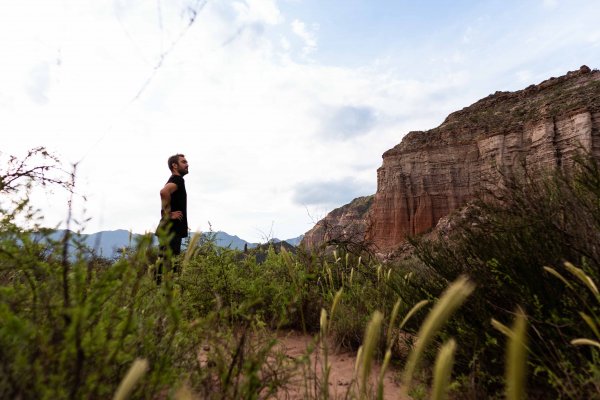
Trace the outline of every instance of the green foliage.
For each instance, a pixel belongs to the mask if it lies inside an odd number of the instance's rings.
[[[186,308],[190,314],[196,313],[203,317],[216,310],[227,310],[224,315],[229,323],[237,323],[251,316],[265,326],[272,328],[318,329],[318,314],[316,310],[321,304],[318,294],[315,275],[310,265],[305,266],[284,250],[277,254],[271,246],[264,263],[258,264],[254,257],[246,257],[238,251],[217,247],[209,241],[199,244],[198,251],[199,256],[192,259],[185,266],[178,282],[181,286]],[[303,317],[307,311],[314,317],[307,322]]]
[[[83,253],[77,253],[76,259],[62,256],[65,243],[51,241],[49,237],[20,232],[12,225],[5,223],[0,234],[0,314],[0,364],[3,369],[0,380],[0,397],[46,398],[85,397],[98,398],[111,396],[120,380],[131,364],[139,356],[149,360],[151,368],[138,394],[149,393],[174,381],[177,377],[177,368],[187,369],[194,361],[194,336],[188,334],[189,326],[181,320],[179,300],[165,287],[158,288],[147,274],[147,263],[141,251],[130,259],[121,259],[108,268],[96,259],[86,259]]]
[[[152,237],[145,236],[114,262],[96,257],[68,232],[62,240],[52,241],[52,231],[26,231],[15,224],[16,217],[28,209],[25,201],[4,216],[0,224],[0,398],[111,398],[136,358],[148,364],[148,371],[131,390],[132,398],[153,398],[162,394],[171,396],[181,386],[205,398],[217,397],[222,398],[256,397],[275,393],[289,378],[289,365],[274,349],[273,334],[264,330],[265,321],[278,321],[278,315],[296,314],[280,307],[287,304],[302,304],[302,299],[296,300],[297,292],[282,284],[289,275],[281,271],[286,265],[280,255],[271,255],[271,275],[260,275],[256,264],[240,262],[239,254],[218,250],[209,241],[174,262],[185,268],[181,274],[165,273],[161,286],[155,283],[156,252],[150,248]],[[202,279],[190,280],[196,277],[202,267]],[[297,273],[294,278],[301,282],[301,276]],[[209,350],[199,355],[200,349]]]
[[[456,337],[460,344],[457,349],[456,364],[460,373],[469,375],[478,396],[486,396],[501,390],[504,347],[500,333],[491,329],[491,319],[506,322],[513,319],[512,309],[522,306],[530,321],[529,362],[534,373],[530,377],[531,393],[542,393],[569,398],[592,398],[598,394],[597,371],[598,350],[577,348],[570,343],[573,338],[593,336],[593,331],[579,313],[586,312],[597,320],[600,310],[592,294],[581,281],[571,283],[579,286],[579,290],[569,290],[565,284],[544,270],[544,266],[551,266],[562,275],[568,275],[563,260],[575,260],[581,263],[582,269],[593,281],[598,281],[600,273],[600,175],[596,162],[582,159],[569,173],[557,173],[544,178],[527,176],[507,179],[506,185],[487,195],[485,199],[464,211],[450,237],[430,241],[414,240],[418,256],[426,264],[431,280],[420,280],[414,288],[426,296],[436,298],[447,283],[462,274],[468,274],[477,286],[475,293],[443,331],[443,337]]]
[[[129,393],[132,398],[149,398],[184,391],[206,398],[268,397],[277,394],[296,366],[275,350],[274,330],[290,328],[313,332],[320,330],[320,308],[332,308],[331,335],[338,341],[349,346],[360,343],[364,331],[370,314],[379,308],[391,313],[396,296],[388,286],[392,272],[374,264],[364,265],[359,258],[344,254],[343,260],[337,254],[323,262],[309,255],[296,256],[283,249],[278,253],[271,246],[263,263],[257,263],[256,258],[237,251],[216,247],[210,238],[192,239],[185,253],[171,263],[180,272],[166,271],[159,286],[153,274],[159,261],[148,235],[130,246],[115,260],[102,259],[86,248],[69,231],[62,240],[52,241],[52,231],[27,231],[14,224],[16,214],[28,208],[24,205],[12,214],[6,213],[0,228],[0,397],[45,398],[105,398],[113,395],[136,360],[145,360],[147,372],[138,374],[136,384],[122,386],[118,393]],[[377,336],[372,344],[374,353],[386,343]]]
[[[391,315],[398,297],[391,283],[398,271],[388,268],[372,261],[364,263],[361,257],[348,253],[342,249],[337,249],[341,252],[334,251],[329,259],[325,259],[320,266],[319,277],[317,281],[321,300],[327,304],[331,304],[337,292],[343,288],[336,314],[332,321],[330,332],[338,346],[349,349],[357,349],[362,343],[364,332],[373,313],[377,311],[384,313],[384,331],[389,330],[387,315]],[[386,348],[385,337],[378,341],[377,352],[383,354]],[[407,304],[401,304],[400,311],[406,311]]]
[[[392,266],[366,260],[341,248],[329,255],[292,254],[283,247],[265,246],[258,255],[216,247],[211,237],[191,238],[184,254],[171,261],[159,286],[153,274],[160,260],[149,236],[141,238],[113,261],[98,257],[68,231],[62,240],[52,240],[52,231],[40,229],[40,219],[25,200],[1,205],[0,232],[0,398],[107,398],[117,394],[122,398],[263,398],[279,396],[300,364],[305,370],[305,396],[327,398],[329,394],[328,338],[341,348],[360,349],[362,368],[349,387],[348,396],[383,397],[383,371],[373,389],[367,383],[372,361],[383,360],[384,368],[411,353],[404,381],[410,382],[414,371],[419,381],[407,388],[415,398],[426,398],[430,371],[415,368],[431,360],[443,342],[435,373],[434,395],[442,399],[450,387],[454,395],[476,398],[492,398],[502,392],[507,376],[523,375],[518,368],[532,372],[510,392],[517,399],[526,388],[530,397],[597,398],[600,391],[600,296],[596,285],[600,282],[600,173],[595,162],[581,162],[575,174],[516,178],[464,212],[450,236],[435,241],[415,240],[416,256]],[[293,362],[276,350],[276,331],[289,328],[317,334],[315,344],[325,362],[320,371],[312,370],[307,354]],[[527,330],[503,328],[519,305],[527,317]],[[521,335],[507,365],[504,333],[511,337],[513,330]],[[462,285],[456,298],[441,295],[450,285],[450,294]],[[24,188],[41,178],[33,176]],[[575,260],[580,268],[563,261]],[[452,379],[452,367],[459,375]]]

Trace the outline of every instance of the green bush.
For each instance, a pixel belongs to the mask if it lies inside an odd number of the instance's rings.
[[[249,279],[249,268],[258,269],[257,265],[247,265],[236,260],[235,253],[216,250],[211,243],[204,243],[195,255],[188,254],[177,261],[185,270],[180,274],[166,273],[162,285],[157,285],[154,278],[156,252],[150,248],[152,237],[145,236],[114,262],[99,258],[78,242],[76,235],[68,231],[62,240],[52,241],[52,230],[31,232],[16,225],[14,221],[29,207],[23,202],[11,212],[6,212],[0,224],[0,398],[111,398],[134,360],[141,358],[148,361],[149,369],[130,394],[134,398],[153,398],[157,396],[171,396],[183,387],[203,397],[235,398],[274,393],[289,379],[289,365],[274,349],[273,333],[262,328],[267,317],[275,321],[281,310],[274,305],[291,304],[292,294],[279,278],[273,279],[256,273],[254,280]],[[190,282],[195,266],[202,266],[202,280]],[[260,278],[264,284],[270,279],[270,286],[260,285]],[[26,213],[25,220],[34,214]]]
[[[148,266],[141,250],[132,259],[121,259],[109,267],[96,258],[86,259],[83,252],[64,254],[65,243],[54,242],[48,237],[21,231],[6,221],[0,228],[0,319],[0,364],[3,369],[0,380],[0,397],[47,398],[100,398],[110,396],[133,361],[140,356],[149,360],[151,368],[138,393],[146,394],[173,383],[178,377],[177,369],[186,369],[193,365],[195,338],[187,333],[188,327],[180,317],[178,300],[168,294],[166,287],[158,288],[147,274]],[[140,243],[140,250],[148,246]]]
[[[465,376],[463,381],[472,382],[463,389],[477,396],[489,396],[499,391],[502,383],[504,338],[490,327],[491,318],[504,322],[510,321],[517,306],[523,307],[531,325],[530,335],[531,397],[559,396],[569,398],[598,398],[598,349],[572,346],[570,340],[593,333],[578,313],[591,311],[597,320],[600,310],[591,292],[584,290],[569,290],[564,283],[544,271],[544,266],[552,266],[561,273],[568,275],[563,264],[567,260],[577,261],[592,280],[598,283],[600,276],[600,175],[597,163],[591,160],[580,160],[570,172],[553,174],[544,178],[528,176],[507,178],[506,184],[465,210],[454,220],[456,225],[448,237],[439,237],[433,240],[413,239],[418,257],[426,264],[432,279],[421,281],[413,287],[425,296],[436,297],[448,283],[465,273],[478,285],[476,291],[443,332],[442,339],[452,336],[461,338],[457,353],[457,370]]]
[[[149,236],[143,237],[114,260],[105,260],[84,247],[70,231],[61,240],[52,240],[53,231],[40,229],[41,220],[25,200],[0,207],[0,398],[105,398],[113,396],[131,365],[139,358],[147,360],[148,370],[132,389],[131,398],[166,398],[189,395],[205,398],[251,398],[277,396],[305,357],[293,362],[276,350],[275,334],[283,327],[322,334],[314,339],[326,360],[329,334],[339,346],[356,349],[369,337],[361,371],[368,371],[373,358],[384,356],[385,363],[405,356],[426,316],[420,311],[423,299],[436,300],[452,281],[468,274],[476,289],[451,319],[449,314],[429,331],[427,344],[446,344],[455,354],[456,383],[437,385],[440,393],[452,386],[457,397],[486,398],[501,396],[504,383],[506,337],[496,328],[515,320],[514,311],[520,305],[527,317],[530,370],[528,392],[531,398],[598,398],[600,377],[600,353],[594,344],[600,342],[600,297],[594,284],[600,282],[600,173],[596,163],[582,160],[575,171],[541,178],[524,177],[508,179],[504,186],[459,214],[450,233],[435,240],[413,239],[417,256],[390,266],[348,253],[343,247],[330,254],[293,253],[272,246],[259,258],[255,254],[220,248],[209,238],[191,239],[184,254],[172,261],[177,271],[166,271],[159,286],[153,277],[159,257]],[[324,368],[320,378],[304,364],[317,379],[305,395],[327,397],[328,368]],[[436,346],[420,343],[408,369],[412,375],[420,358],[433,359]],[[450,382],[451,356],[446,357],[446,373],[437,376],[437,382]],[[365,390],[364,378],[358,387],[354,381],[348,393]],[[565,259],[580,264],[581,271],[564,264]],[[410,314],[411,318],[399,333],[400,323]],[[24,221],[27,230],[14,221]]]

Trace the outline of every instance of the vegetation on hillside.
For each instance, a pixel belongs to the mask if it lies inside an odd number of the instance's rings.
[[[600,173],[595,162],[583,161],[574,175],[555,174],[544,179],[525,177],[510,179],[493,200],[476,204],[463,214],[450,236],[431,241],[414,239],[418,257],[387,266],[341,249],[330,254],[293,253],[271,247],[264,256],[216,247],[210,237],[192,238],[178,261],[180,272],[166,274],[160,286],[153,280],[158,257],[149,237],[143,237],[116,260],[105,260],[67,236],[53,241],[49,232],[39,229],[39,215],[27,205],[27,191],[42,178],[32,175],[21,179],[20,197],[7,202],[6,190],[0,189],[2,214],[0,222],[0,398],[263,398],[283,396],[289,388],[291,375],[304,370],[304,398],[328,398],[329,367],[326,360],[332,344],[358,350],[356,377],[348,388],[349,398],[382,398],[381,376],[369,381],[374,360],[404,370],[397,375],[412,398],[538,398],[597,398],[600,391],[600,296],[596,285],[600,280]],[[283,329],[299,330],[315,335],[313,350],[326,361],[318,371],[306,356],[291,360],[277,349],[276,333]],[[71,191],[73,184],[61,185]]]
[[[600,338],[600,298],[595,285],[600,281],[600,171],[596,161],[580,159],[571,171],[545,176],[520,176],[506,177],[505,184],[486,196],[486,200],[472,205],[455,218],[455,225],[448,235],[431,240],[413,239],[421,264],[415,271],[420,277],[413,287],[425,296],[435,296],[451,281],[466,273],[478,288],[453,320],[444,328],[442,336],[463,337],[465,343],[457,349],[457,372],[462,375],[462,384],[475,396],[490,395],[502,386],[503,336],[491,326],[492,319],[504,322],[513,320],[517,307],[523,308],[530,324],[528,353],[530,366],[529,383],[532,398],[548,398],[549,394],[567,398],[598,398],[600,394],[600,353],[597,345]],[[592,346],[577,346],[572,340],[585,336],[596,341]]]

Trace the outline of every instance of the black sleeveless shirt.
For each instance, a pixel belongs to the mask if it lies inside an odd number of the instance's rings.
[[[176,175],[172,175],[169,179],[167,183],[173,183],[177,185],[177,189],[171,195],[171,212],[177,211],[181,211],[183,215],[182,220],[177,219],[171,220],[171,231],[176,233],[179,237],[186,238],[188,234],[187,211],[187,195],[185,187],[185,183],[183,177]],[[161,217],[162,215],[162,209],[161,211]]]

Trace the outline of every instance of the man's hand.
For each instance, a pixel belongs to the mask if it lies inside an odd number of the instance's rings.
[[[183,215],[182,211],[175,211],[169,213],[170,219],[174,220],[176,219],[181,221],[182,219],[183,221]]]

